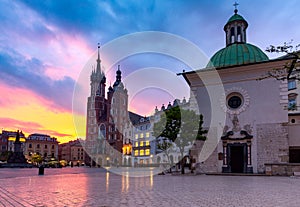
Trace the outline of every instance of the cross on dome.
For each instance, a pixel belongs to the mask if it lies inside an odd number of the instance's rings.
[[[235,8],[234,12],[235,12],[236,15],[238,11],[237,6],[239,5],[236,1],[233,5]]]

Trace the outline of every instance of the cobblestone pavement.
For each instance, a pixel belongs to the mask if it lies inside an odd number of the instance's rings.
[[[147,177],[129,177],[112,174],[102,169],[96,168],[87,168],[81,167],[79,168],[45,169],[45,176],[37,176],[38,169],[0,169],[0,206],[95,206],[99,207],[110,206],[116,207],[121,206],[157,206],[161,207],[166,206],[182,206],[186,207],[193,206],[200,206],[207,207],[211,206],[234,207],[249,206],[254,207],[258,206],[271,207],[282,206],[287,207],[300,207],[300,178],[291,177],[237,176],[213,176],[201,175],[195,176],[191,175],[180,176],[162,175],[158,175]]]

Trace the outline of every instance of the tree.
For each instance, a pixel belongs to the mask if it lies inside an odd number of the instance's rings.
[[[157,139],[157,145],[158,149],[162,150],[163,152],[166,156],[168,160],[168,163],[170,163],[170,158],[169,153],[170,155],[172,148],[173,150],[173,144],[176,139],[180,129],[181,121],[180,114],[180,110],[178,106],[174,107],[170,110],[163,111],[166,112],[161,114],[159,122],[154,123],[154,135]],[[171,169],[170,167],[170,171],[171,173]]]
[[[33,154],[31,158],[31,162],[37,165],[38,164],[40,164],[43,160],[42,156],[38,154]]]
[[[288,43],[286,42],[282,45],[277,46],[271,45],[267,48],[266,49],[267,52],[272,53],[285,53],[287,58],[293,59],[289,64],[285,65],[283,69],[275,69],[271,71],[269,71],[267,75],[264,77],[257,79],[260,80],[267,78],[272,77],[278,80],[284,80],[288,79],[293,78],[300,80],[299,73],[300,70],[296,68],[300,65],[299,64],[300,53],[298,49],[300,46],[300,44],[296,45],[295,48],[292,44],[293,40],[290,40],[292,41]]]
[[[169,151],[171,148],[171,146],[176,146],[179,151],[182,158],[180,162],[182,175],[184,172],[185,159],[183,159],[187,150],[185,149],[191,146],[195,140],[206,140],[206,136],[207,130],[203,130],[202,126],[203,124],[203,115],[197,115],[194,111],[190,110],[183,109],[178,106],[176,106],[166,110],[162,115],[160,120],[154,124],[154,136],[159,140],[164,139],[164,143],[169,143],[167,144],[159,144],[158,148],[165,151],[169,160]]]

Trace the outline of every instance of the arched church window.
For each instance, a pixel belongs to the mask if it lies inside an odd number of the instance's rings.
[[[237,41],[239,42],[243,41],[242,40],[241,28],[239,25],[237,28]]]
[[[230,31],[230,39],[231,43],[234,43],[235,39],[235,35],[234,28],[233,26]]]
[[[100,132],[101,136],[103,136],[104,139],[106,135],[106,128],[104,124],[101,124],[100,127]]]

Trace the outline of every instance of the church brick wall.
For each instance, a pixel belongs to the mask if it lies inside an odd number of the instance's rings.
[[[265,164],[270,163],[287,163],[289,159],[288,132],[288,127],[283,124],[261,124],[257,125],[257,156],[258,158],[257,163],[257,167],[258,173],[265,173]]]

